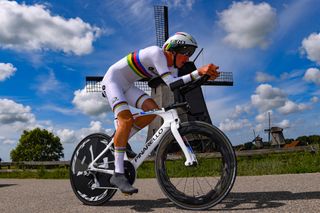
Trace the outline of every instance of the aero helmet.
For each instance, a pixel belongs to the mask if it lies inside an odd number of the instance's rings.
[[[183,32],[177,32],[166,41],[163,46],[163,50],[174,52],[189,56],[190,58],[195,51],[198,46],[196,41],[190,34]]]

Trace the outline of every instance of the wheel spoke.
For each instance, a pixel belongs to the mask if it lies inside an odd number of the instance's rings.
[[[86,156],[84,156],[81,162],[82,166],[83,165],[86,159]]]
[[[94,161],[93,149],[92,144],[89,149],[90,150],[91,158],[91,162]]]
[[[196,178],[197,182],[202,193],[203,194],[205,194],[203,190],[202,189],[201,184],[199,182],[198,178]]]
[[[188,179],[186,178],[185,177],[185,181],[186,179],[183,191],[185,194],[185,191]]]

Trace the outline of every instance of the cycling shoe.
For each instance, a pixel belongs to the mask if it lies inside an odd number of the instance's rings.
[[[129,194],[138,193],[138,189],[133,187],[128,181],[124,174],[119,173],[115,173],[110,179],[110,183],[118,187],[122,193]]]

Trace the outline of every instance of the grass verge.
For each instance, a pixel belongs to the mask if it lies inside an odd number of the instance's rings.
[[[308,173],[320,172],[320,153],[300,152],[296,152],[292,153],[284,153],[263,155],[259,155],[248,157],[237,157],[238,167],[238,176],[272,175],[279,174]],[[46,169],[42,167],[35,170],[25,170],[9,172],[0,172],[0,178],[29,178],[52,179],[69,179],[69,170],[66,168]],[[154,166],[154,162],[144,162],[138,170],[138,178],[155,178]],[[202,167],[206,169],[198,169],[196,175],[201,176],[213,175],[213,172],[208,168],[212,167],[209,161],[202,162],[207,165]],[[187,169],[176,168],[168,163],[168,169],[174,172],[176,176],[180,177],[186,175],[189,170]]]

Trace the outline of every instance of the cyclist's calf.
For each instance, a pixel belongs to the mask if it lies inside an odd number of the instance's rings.
[[[129,110],[125,110],[120,112],[119,112],[117,116],[117,121],[118,123],[116,133],[114,137],[114,142],[116,147],[126,147],[130,132],[134,122],[134,119],[130,111]]]

